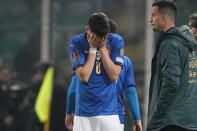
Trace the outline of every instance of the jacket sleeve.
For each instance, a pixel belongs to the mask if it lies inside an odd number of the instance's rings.
[[[180,52],[179,46],[181,45],[174,40],[169,40],[171,39],[163,41],[165,43],[160,43],[164,46],[161,46],[160,50],[161,54],[160,60],[161,72],[161,86],[160,91],[158,95],[157,110],[159,112],[161,111],[164,112],[169,109],[167,108],[172,104],[173,98],[176,92],[179,87],[181,77],[181,73]]]

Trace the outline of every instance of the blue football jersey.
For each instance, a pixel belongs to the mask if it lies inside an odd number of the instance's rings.
[[[87,83],[84,83],[80,81],[77,75],[76,75],[79,82],[77,83],[79,84],[76,88],[76,98],[75,111],[75,115],[80,116],[88,116],[107,115],[118,114],[117,107],[117,95],[116,84],[115,82],[111,82],[104,68],[101,60],[99,61],[101,65],[101,72],[98,74],[96,71],[96,63],[97,59],[94,66],[92,73]],[[89,49],[90,47],[85,34],[81,34],[83,35],[77,35],[73,37],[70,41],[70,59],[72,66],[73,70],[80,66],[83,66],[88,56]],[[119,35],[113,34],[109,34],[106,45],[108,49],[108,52],[112,61],[116,64],[123,66],[124,62],[123,61],[123,49],[124,47],[123,40]]]
[[[124,59],[124,64],[123,68],[120,73],[119,78],[117,82],[117,89],[118,105],[118,113],[121,123],[124,123],[124,114],[125,116],[123,101],[123,92],[125,89],[125,88],[129,87],[133,87],[135,86],[135,82],[133,72],[132,62],[131,61],[128,57],[124,56],[123,61]]]

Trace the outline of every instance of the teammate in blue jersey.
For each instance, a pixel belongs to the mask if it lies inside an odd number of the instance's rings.
[[[141,123],[140,112],[138,98],[136,90],[134,76],[133,72],[133,68],[131,60],[128,57],[124,56],[123,61],[124,59],[124,64],[123,69],[122,69],[120,74],[119,77],[117,84],[117,88],[118,104],[118,113],[120,121],[120,122],[124,128],[124,117],[125,115],[123,101],[123,92],[125,91],[126,96],[128,105],[133,118],[133,120],[135,120],[133,127],[130,129],[133,131],[142,131],[142,127]]]
[[[106,15],[102,13],[95,13],[89,18],[88,25],[86,28],[86,34],[78,35],[74,36],[70,41],[70,57],[73,69],[76,73],[76,80],[78,81],[78,85],[76,87],[76,98],[74,124],[74,131],[97,131],[119,131],[121,127],[120,127],[117,108],[116,82],[118,78],[123,65],[123,42],[122,38],[118,35],[114,34],[109,34],[109,26],[108,19]]]
[[[118,88],[117,96],[118,94],[118,113],[123,129],[124,127],[124,116],[123,97],[123,91],[126,90],[125,92],[128,100],[127,99],[130,108],[129,108],[135,121],[135,122],[132,128],[133,131],[142,131],[141,121],[140,118],[139,107],[136,90],[135,87],[135,83],[133,73],[132,63],[128,57],[124,56],[124,66],[119,77],[119,79],[117,83],[118,87],[117,90]],[[72,130],[73,126],[73,117],[72,113],[74,113],[75,103],[76,90],[77,82],[75,73],[74,72],[72,79],[68,92],[67,97],[67,104],[66,113],[65,124],[68,129]],[[109,19],[110,31],[112,33],[116,33],[116,25],[117,25],[114,20]]]

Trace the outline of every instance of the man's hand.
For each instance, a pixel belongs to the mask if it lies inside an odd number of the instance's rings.
[[[102,48],[106,49],[106,44],[108,36],[108,34],[103,37],[99,39],[99,49],[104,49]]]
[[[132,128],[131,127],[131,131],[142,131],[142,127],[141,120],[136,120]]]
[[[96,34],[92,33],[93,34],[88,34],[87,37],[88,42],[90,46],[90,48],[98,48],[99,46],[99,38]]]
[[[66,112],[65,122],[65,126],[71,131],[73,131],[73,127],[74,115],[72,114],[67,114]]]

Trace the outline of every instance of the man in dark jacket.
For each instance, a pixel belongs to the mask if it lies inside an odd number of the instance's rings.
[[[182,131],[197,130],[197,65],[197,55],[196,42],[191,31],[188,26],[175,27],[174,23],[177,12],[176,4],[170,0],[160,0],[154,2],[152,6],[152,15],[149,22],[153,25],[153,30],[160,32],[160,36],[156,46],[156,50],[152,62],[152,71],[151,82],[149,92],[149,105],[147,131]]]

